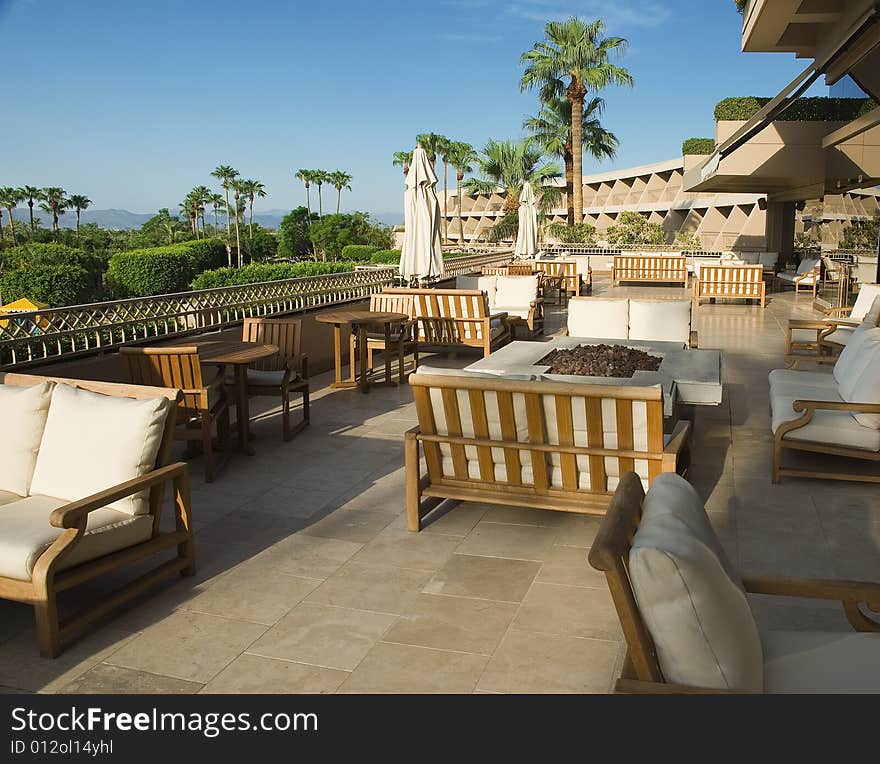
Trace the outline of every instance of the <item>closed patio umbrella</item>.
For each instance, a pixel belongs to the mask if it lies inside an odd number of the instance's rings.
[[[534,257],[537,251],[537,212],[535,204],[535,198],[530,182],[525,182],[520,197],[518,216],[518,231],[514,251],[516,256],[529,257]]]
[[[441,212],[435,189],[437,177],[423,148],[418,147],[414,150],[412,161],[405,182],[405,231],[399,270],[401,276],[408,281],[413,278],[423,279],[443,275],[443,263],[441,241]]]

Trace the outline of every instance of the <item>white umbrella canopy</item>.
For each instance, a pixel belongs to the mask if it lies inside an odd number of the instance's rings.
[[[534,194],[530,183],[528,181],[524,183],[520,198],[518,216],[518,231],[514,251],[516,256],[534,257],[537,251],[537,213]]]
[[[399,269],[400,275],[406,280],[439,276],[443,274],[443,263],[441,243],[441,212],[435,189],[437,177],[423,148],[417,147],[414,151],[409,171],[406,177],[404,201],[405,209],[405,230]]]

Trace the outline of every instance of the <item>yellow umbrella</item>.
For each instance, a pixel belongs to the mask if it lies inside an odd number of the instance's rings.
[[[0,307],[0,315],[9,315],[19,313],[30,312],[50,307],[45,303],[27,298],[21,298],[1,306]],[[0,319],[0,327],[5,329],[8,323],[8,319]],[[46,322],[40,320],[40,316],[35,316],[34,324],[41,325]]]

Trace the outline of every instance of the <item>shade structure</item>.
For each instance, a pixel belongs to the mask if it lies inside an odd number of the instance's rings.
[[[404,279],[439,277],[443,271],[443,263],[441,243],[441,212],[435,189],[437,177],[423,149],[418,146],[414,151],[409,171],[406,176],[404,201],[405,209],[405,230],[399,272]]]
[[[514,251],[516,256],[533,257],[537,251],[537,211],[535,203],[535,197],[530,183],[525,181],[520,197],[518,216],[518,231]]]

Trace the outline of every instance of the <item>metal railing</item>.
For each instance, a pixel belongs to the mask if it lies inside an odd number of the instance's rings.
[[[572,243],[568,244],[560,243],[544,245],[543,252],[550,254],[558,254],[564,252],[574,255],[610,255],[641,252],[650,253],[668,253],[683,254],[688,256],[707,257],[719,257],[725,252],[718,250],[707,251],[703,250],[683,250],[672,245],[623,245],[612,247]]]

